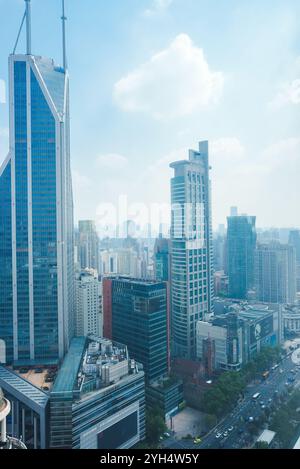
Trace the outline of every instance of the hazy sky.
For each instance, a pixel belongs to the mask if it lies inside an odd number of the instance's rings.
[[[300,0],[66,0],[67,17],[68,58],[71,81],[71,132],[73,180],[76,218],[97,218],[102,203],[116,202],[119,195],[127,195],[129,203],[169,203],[169,182],[172,172],[168,166],[170,161],[187,157],[188,148],[196,148],[199,140],[208,139],[210,143],[213,213],[214,226],[225,222],[230,206],[238,204],[240,211],[257,216],[258,226],[300,226]],[[7,56],[12,51],[23,12],[23,0],[0,0],[0,163],[8,151],[8,122],[7,93]],[[33,53],[52,57],[61,64],[60,0],[32,0]],[[24,52],[24,33],[17,51]]]

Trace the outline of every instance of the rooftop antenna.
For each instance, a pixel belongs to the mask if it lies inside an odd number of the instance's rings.
[[[26,6],[26,28],[27,46],[27,55],[31,55],[31,4],[31,0],[25,0]]]
[[[65,4],[64,0],[62,0],[62,14],[61,18],[62,22],[62,27],[63,45],[63,67],[65,71],[67,68],[66,46],[66,29],[65,25],[67,18],[65,15]]]

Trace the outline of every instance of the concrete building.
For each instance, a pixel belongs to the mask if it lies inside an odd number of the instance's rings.
[[[125,345],[114,343],[106,339],[90,336],[87,340],[83,338],[74,338],[50,393],[50,448],[95,449],[123,449],[130,448],[145,438],[145,391],[144,374],[135,361],[130,359]]]
[[[175,357],[183,359],[193,359],[196,355],[196,327],[197,321],[202,319],[206,313],[212,310],[213,290],[213,269],[211,212],[208,146],[208,141],[199,142],[199,151],[189,150],[189,159],[171,163],[170,167],[174,170],[174,176],[171,180],[171,202],[172,206],[171,221],[171,302],[172,352]]]
[[[101,251],[100,255],[101,263],[101,271],[102,275],[114,275],[112,274],[131,276],[129,277],[138,278],[142,276],[141,272],[142,270],[142,259],[138,255],[135,249],[131,248],[116,248],[118,249],[113,249]]]
[[[242,343],[243,337],[241,323],[236,329],[235,333],[236,337],[231,338],[231,332],[229,327],[228,318],[218,318],[210,322],[198,321],[197,326],[197,355],[204,363],[208,361],[208,356],[205,352],[207,347],[205,347],[208,338],[211,342],[211,345],[213,350],[212,359],[207,367],[206,372],[208,376],[211,373],[213,369],[232,370],[239,370],[243,361],[242,350]],[[232,349],[232,353],[230,353],[230,349]]]
[[[256,282],[256,295],[258,300],[267,303],[294,304],[296,300],[296,256],[295,249],[292,245],[281,244],[277,241],[272,243],[263,245],[258,245],[256,252],[255,264]]]
[[[86,336],[91,333],[101,337],[103,328],[102,321],[102,285],[100,280],[99,280],[97,271],[91,269],[87,269],[76,275],[75,285],[76,299],[75,330],[76,336]]]
[[[283,330],[283,319],[282,306],[278,305],[258,304],[245,302],[233,303],[229,300],[225,301],[223,307],[226,303],[226,309],[217,316],[213,317],[209,322],[201,321],[197,322],[197,357],[204,361],[205,357],[204,350],[204,341],[208,338],[214,342],[213,348],[214,352],[214,365],[216,369],[236,370],[240,368],[243,363],[247,363],[253,357],[265,346],[273,346],[280,345],[283,341],[284,337]]]
[[[91,220],[79,220],[78,226],[77,241],[78,256],[81,269],[93,269],[99,271],[100,264],[99,263],[99,239],[96,228],[95,222]]]
[[[289,334],[291,333],[296,334],[300,334],[300,306],[298,305],[285,305],[283,308],[282,312],[283,320],[283,325],[285,334]]]

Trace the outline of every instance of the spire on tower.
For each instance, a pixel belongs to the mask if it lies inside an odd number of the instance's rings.
[[[27,50],[27,55],[31,55],[31,4],[31,0],[25,0],[26,6],[26,38]]]
[[[65,71],[67,68],[66,46],[66,29],[65,25],[67,18],[65,15],[65,4],[64,0],[62,0],[62,13],[61,20],[62,18],[62,23],[63,49],[63,67]]]

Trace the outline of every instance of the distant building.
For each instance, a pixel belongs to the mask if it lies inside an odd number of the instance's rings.
[[[130,355],[143,365],[147,383],[154,381],[168,373],[168,358],[167,305],[167,288],[164,282],[147,281],[122,277],[103,279],[103,309],[104,331],[112,335],[113,340],[127,344]]]
[[[228,296],[228,286],[229,280],[227,275],[225,275],[224,271],[218,271],[214,272],[214,291],[216,296]]]
[[[81,269],[96,269],[99,273],[99,239],[96,228],[95,222],[91,220],[80,220],[78,226],[78,251],[79,261]]]
[[[76,275],[75,285],[76,299],[75,330],[76,336],[85,336],[91,333],[100,336],[102,335],[102,288],[101,281],[99,280],[97,271],[91,269],[82,271]]]
[[[296,256],[296,286],[297,292],[300,292],[300,230],[291,230],[289,234],[289,244],[291,245],[295,248]]]
[[[258,300],[269,303],[292,304],[296,302],[296,259],[295,248],[290,245],[285,245],[278,242],[262,245],[258,245],[256,252],[255,268],[256,276],[256,292]]]
[[[141,259],[135,249],[131,247],[126,248],[121,248],[105,250],[100,252],[101,266],[101,271],[102,275],[111,275],[113,274],[124,275],[136,278],[141,276],[141,272],[142,268],[141,263]]]
[[[287,333],[300,334],[300,306],[298,305],[285,305],[282,312],[283,318],[283,322],[284,332]]]
[[[229,281],[229,296],[232,298],[238,298],[240,299],[247,298],[247,294],[254,284],[254,259],[256,243],[256,233],[255,226],[256,218],[252,216],[240,215],[241,216],[235,215],[227,218],[227,222],[228,226],[227,231],[227,270]]]
[[[174,176],[171,180],[171,202],[172,206],[171,221],[171,298],[172,352],[174,357],[184,359],[194,359],[196,355],[196,323],[212,310],[213,292],[213,253],[211,211],[208,145],[208,141],[201,141],[198,151],[189,150],[189,159],[171,163],[171,167],[174,171]]]

